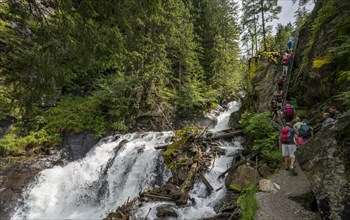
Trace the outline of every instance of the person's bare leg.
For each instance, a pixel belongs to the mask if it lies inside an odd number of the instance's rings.
[[[296,158],[295,157],[291,157],[291,165],[294,169],[295,168],[296,160]]]
[[[288,157],[286,157],[288,156],[284,157],[285,168],[286,168],[290,167],[288,165]]]

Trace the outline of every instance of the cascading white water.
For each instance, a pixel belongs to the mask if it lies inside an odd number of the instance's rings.
[[[236,111],[240,108],[241,104],[242,103],[234,101],[229,103],[228,102],[228,107],[226,111],[221,112],[217,110],[213,110],[206,116],[208,117],[217,121],[217,122],[214,128],[210,129],[211,132],[218,132],[230,128],[229,123],[229,118],[231,114],[232,113]]]
[[[124,135],[113,141],[117,137],[110,137],[102,141],[98,144],[81,160],[69,163],[65,166],[56,166],[50,169],[44,170],[39,174],[36,181],[31,184],[26,191],[23,199],[18,206],[11,219],[96,219],[103,217],[109,211],[115,210],[117,207],[126,201],[128,197],[133,198],[146,187],[157,184],[162,184],[170,175],[168,170],[164,166],[160,152],[154,149],[154,146],[168,144],[174,132],[148,132],[143,134],[136,133]],[[125,140],[129,141],[125,145],[119,144]]]
[[[232,161],[232,156],[236,150],[242,149],[241,143],[241,139],[238,138],[230,142],[224,141],[218,141],[219,147],[225,150],[225,154],[216,156],[211,165],[211,169],[205,176],[214,189],[209,196],[205,184],[198,180],[195,184],[194,187],[190,192],[190,197],[196,201],[178,209],[172,202],[158,202],[146,203],[144,207],[140,208],[137,212],[137,218],[143,219],[148,214],[149,219],[157,219],[156,212],[157,207],[167,204],[172,206],[178,215],[177,219],[189,219],[193,220],[206,218],[217,214],[213,206],[223,199],[226,193],[226,189],[224,185],[224,178],[218,179],[218,176],[227,170],[228,166],[230,166]],[[209,131],[215,133],[228,128],[228,121],[231,113],[239,109],[240,103],[236,102],[231,102],[228,109],[218,114],[214,110],[210,116],[213,120],[217,114],[217,123],[215,127]],[[217,189],[221,190],[216,191]]]
[[[42,171],[34,182],[29,185],[11,219],[96,219],[104,217],[108,212],[113,211],[130,197],[131,199],[136,196],[146,187],[163,184],[170,176],[170,172],[166,169],[161,156],[161,151],[153,149],[155,146],[169,144],[174,132],[149,132],[141,134],[135,133],[123,135],[119,137],[109,137],[99,142],[83,159],[69,163],[63,167],[58,166]],[[198,219],[215,215],[213,205],[225,195],[224,187],[219,192],[214,191],[208,197],[204,184],[198,181],[190,194],[196,201],[196,205],[189,205],[176,210],[180,219]],[[224,185],[223,180],[217,180],[217,176],[226,170],[231,160],[230,154],[241,147],[239,141],[232,142],[219,142],[220,146],[226,151],[225,155],[219,156],[212,162],[213,168],[205,176],[215,190]],[[228,128],[229,115],[240,107],[238,102],[231,102],[227,110],[220,113],[215,117],[218,123],[210,132],[214,133]],[[137,216],[141,218],[147,215],[148,209],[152,207],[149,218],[156,218],[154,208],[165,203],[150,203],[138,210]]]

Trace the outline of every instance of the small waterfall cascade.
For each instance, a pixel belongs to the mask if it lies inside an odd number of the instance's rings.
[[[226,193],[224,178],[218,179],[219,175],[226,171],[231,164],[234,153],[242,149],[241,143],[243,142],[242,138],[238,137],[231,141],[217,141],[221,149],[225,150],[225,155],[217,155],[216,158],[212,160],[211,168],[208,173],[205,174],[205,178],[207,179],[214,189],[209,195],[204,183],[198,180],[195,184],[193,189],[189,192],[193,202],[189,202],[186,206],[177,208],[172,202],[154,202],[148,203],[137,211],[137,218],[143,219],[148,214],[148,219],[157,219],[156,212],[157,207],[165,205],[172,205],[177,213],[178,217],[173,219],[189,219],[193,220],[197,219],[201,219],[213,216],[217,214],[215,210],[215,205],[223,199]],[[229,102],[227,111],[222,109],[220,114],[218,111],[212,111],[209,116],[211,119],[217,119],[217,123],[215,127],[209,130],[211,133],[218,133],[221,131],[229,128],[228,124],[229,118],[231,113],[238,110],[240,106],[240,102]]]
[[[162,151],[154,149],[155,146],[170,144],[171,140],[174,135],[174,132],[146,132],[112,136],[102,139],[97,145],[93,147],[83,159],[71,162],[63,166],[57,166],[42,171],[26,189],[14,212],[12,219],[101,219],[128,200],[134,198],[147,187],[164,184],[171,176],[170,171],[166,168],[161,155]],[[223,179],[216,179],[220,174],[226,170],[232,161],[232,153],[242,148],[240,139],[228,142],[224,141],[218,141],[219,146],[225,150],[225,155],[218,155],[212,162],[210,171],[204,176],[215,189],[209,196],[204,184],[198,181],[190,193],[191,198],[196,202],[176,209],[179,219],[198,219],[215,215],[214,205],[223,198],[226,192]],[[229,128],[228,123],[230,114],[239,109],[240,103],[236,102],[230,102],[226,110],[213,111],[207,116],[217,121],[216,126],[209,131],[213,133]],[[166,204],[173,204],[168,202],[147,203],[137,210],[136,216],[143,219],[147,214],[149,219],[156,219],[156,207]],[[216,191],[220,186],[221,190]],[[152,211],[148,213],[151,207]]]
[[[164,165],[160,151],[154,149],[155,146],[169,144],[174,134],[173,132],[149,132],[141,134],[135,133],[123,135],[119,137],[109,137],[102,140],[82,159],[78,161],[71,162],[64,166],[56,166],[50,169],[43,170],[34,182],[29,185],[24,193],[22,202],[21,200],[11,219],[99,219],[105,216],[109,212],[114,210],[120,205],[127,201],[128,197],[132,198],[138,195],[145,187],[163,184],[171,175]]]

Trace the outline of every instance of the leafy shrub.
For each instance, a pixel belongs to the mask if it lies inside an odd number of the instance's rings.
[[[276,142],[278,138],[278,130],[273,126],[273,122],[269,118],[270,112],[258,113],[253,113],[250,111],[246,111],[242,116],[240,122],[245,131],[252,139],[252,150],[260,154],[263,160],[267,162],[271,167],[276,167],[280,164],[280,160],[281,156],[279,151],[276,146]]]
[[[98,136],[102,136],[105,132],[108,125],[102,113],[99,108],[99,103],[94,99],[90,97],[86,98],[78,97],[63,97],[60,101],[56,107],[50,109],[44,113],[44,117],[47,123],[45,126],[48,130],[59,132],[70,131],[79,132],[89,130],[87,131],[92,131],[98,135]]]

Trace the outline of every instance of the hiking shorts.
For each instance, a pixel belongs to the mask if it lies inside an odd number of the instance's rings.
[[[288,72],[288,66],[287,65],[283,65],[283,72]]]
[[[283,157],[287,157],[287,156],[295,158],[296,145],[294,144],[282,144],[282,155]]]

